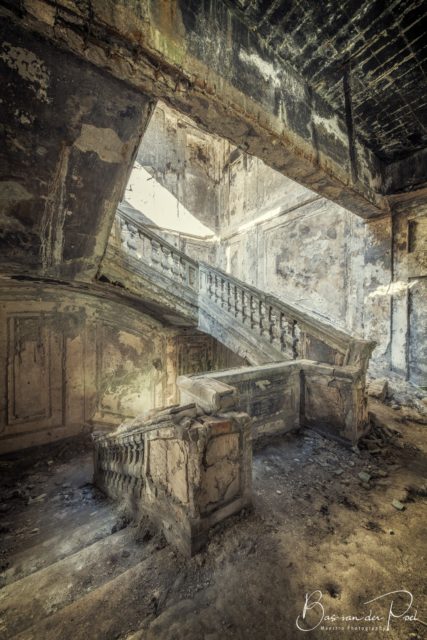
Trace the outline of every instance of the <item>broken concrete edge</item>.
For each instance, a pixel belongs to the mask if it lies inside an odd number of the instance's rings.
[[[167,540],[186,555],[192,555],[206,543],[209,530],[215,525],[251,504],[252,462],[252,448],[249,416],[243,413],[231,412],[220,416],[200,416],[194,421],[186,415],[175,423],[170,420],[161,420],[156,429],[151,423],[143,432],[94,437],[94,483],[110,497],[124,501],[134,516],[145,513],[162,530]],[[194,405],[183,412],[195,411]]]
[[[388,380],[385,378],[375,378],[377,379],[370,380],[367,384],[367,392],[369,396],[376,398],[384,402],[387,396],[388,392]]]
[[[165,409],[153,409],[147,414],[143,414],[133,419],[124,422],[113,431],[107,432],[100,432],[95,431],[92,436],[94,441],[99,442],[120,442],[124,444],[131,443],[136,436],[143,436],[151,431],[155,431],[170,426],[176,426],[185,418],[194,419],[202,414],[193,402],[183,405],[173,405]]]
[[[182,395],[183,393],[187,399],[192,399],[202,409],[209,412],[216,412],[229,409],[235,405],[236,401],[236,389],[233,387],[218,380],[213,376],[206,375],[199,379],[186,376],[179,376],[177,380],[177,385]]]

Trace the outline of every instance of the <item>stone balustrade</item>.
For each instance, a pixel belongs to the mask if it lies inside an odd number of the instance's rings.
[[[162,530],[169,542],[186,554],[192,555],[205,544],[209,528],[251,504],[252,447],[249,416],[241,412],[229,411],[218,416],[205,414],[195,403],[182,406],[174,406],[125,423],[112,433],[94,434],[94,483],[107,495],[122,502],[133,515],[148,515]]]
[[[375,345],[375,342],[358,339],[294,306],[244,283],[218,269],[200,262],[199,267],[200,280],[199,303],[205,299],[204,309],[215,319],[220,319],[225,312],[232,319],[230,324],[237,332],[239,327],[254,334],[273,348],[277,356],[269,360],[280,360],[307,359],[342,366],[354,366],[366,371],[371,353]],[[275,354],[271,350],[266,352],[267,359]],[[220,315],[214,308],[220,309]]]
[[[329,437],[353,444],[366,432],[368,425],[365,379],[369,358],[375,343],[355,338],[296,307],[256,289],[217,269],[192,260],[149,229],[120,211],[117,243],[107,249],[109,273],[119,283],[126,268],[132,271],[133,291],[178,312],[186,313],[185,308],[190,307],[189,317],[196,312],[198,328],[213,336],[247,359],[252,366],[192,376],[181,376],[178,380],[182,404],[126,423],[110,434],[95,435],[94,482],[107,494],[126,503],[132,511],[146,513],[159,524],[169,540],[184,552],[192,554],[205,543],[208,529],[251,503],[251,440],[307,426],[319,430]]]
[[[193,402],[206,411],[222,412],[233,406],[235,410],[243,412],[251,418],[252,438],[256,440],[261,437],[281,434],[304,427],[310,427],[335,440],[353,445],[365,434],[369,424],[363,372],[351,366],[335,366],[302,359],[298,360],[235,368],[188,376],[180,376],[177,381],[181,402]]]
[[[160,236],[144,225],[137,222],[129,215],[119,209],[118,213],[121,245],[125,245],[131,254],[139,260],[143,261],[160,274],[164,275],[182,286],[197,292],[199,288],[199,282],[198,263],[166,241]]]
[[[375,343],[354,337],[295,305],[261,291],[214,267],[193,260],[124,211],[118,210],[119,236],[116,240],[115,255],[111,248],[107,256],[112,279],[117,279],[117,272],[111,267],[120,252],[123,262],[127,259],[133,260],[129,267],[132,271],[126,284],[141,295],[155,299],[197,321],[198,328],[214,337],[254,365],[285,360],[306,359],[338,366],[352,366],[365,372]]]

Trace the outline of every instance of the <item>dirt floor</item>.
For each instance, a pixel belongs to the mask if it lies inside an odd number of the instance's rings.
[[[229,639],[279,640],[377,637],[398,640],[427,638],[426,536],[427,492],[426,476],[427,427],[407,419],[400,411],[375,401],[370,405],[376,416],[373,432],[358,450],[349,450],[308,430],[275,439],[253,453],[254,508],[214,531],[205,550],[190,560],[180,557],[159,533],[154,535],[145,526],[129,523],[91,484],[91,456],[88,441],[65,443],[39,452],[1,459],[1,567],[4,587],[0,591],[0,638],[75,640],[82,638],[109,640],[218,640]]]

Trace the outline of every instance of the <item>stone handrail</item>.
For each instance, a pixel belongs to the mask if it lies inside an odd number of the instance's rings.
[[[366,371],[371,353],[375,345],[374,342],[355,338],[343,331],[276,297],[259,290],[218,269],[204,263],[199,263],[200,286],[199,299],[204,296],[212,303],[231,316],[236,321],[265,341],[282,354],[282,358],[287,360],[304,358],[341,366],[354,366]]]
[[[179,290],[190,292],[199,310],[199,328],[219,339],[228,333],[214,328],[215,323],[237,333],[237,340],[246,338],[253,343],[247,359],[252,364],[275,361],[306,359],[341,366],[352,366],[366,372],[370,356],[374,347],[374,342],[356,338],[294,305],[247,284],[217,268],[192,259],[129,214],[119,209],[118,214],[120,222],[121,243],[126,245],[129,252],[142,264],[147,265],[151,272],[157,273],[169,283],[167,292],[169,299],[172,290],[179,299]],[[206,316],[212,316],[214,323],[206,321]],[[159,290],[163,287],[160,281],[155,283]],[[225,346],[233,347],[232,341]]]
[[[210,527],[251,504],[251,482],[252,452],[249,416],[235,411],[223,414],[219,417],[205,414],[195,403],[151,412],[151,416],[136,418],[108,434],[94,434],[94,483],[106,494],[121,501],[133,515],[145,514],[160,527],[170,542],[185,553],[191,555],[204,545]]]
[[[234,368],[206,373],[180,376],[177,381],[182,403],[193,402],[206,412],[217,412],[233,410],[243,412],[251,418],[252,438],[276,435],[307,426],[316,430],[328,437],[346,444],[354,445],[366,432],[369,425],[363,372],[351,366],[336,366],[301,359],[297,360]]]
[[[120,231],[130,231],[128,237],[123,238],[129,250],[136,253],[138,258],[145,261],[152,268],[183,286],[197,292],[199,287],[198,263],[172,245],[150,229],[122,210],[118,209],[118,215],[120,219]]]
[[[182,376],[177,380],[182,403],[123,424],[111,434],[94,434],[94,480],[98,487],[113,498],[124,500],[134,512],[142,511],[158,522],[168,539],[190,555],[204,544],[211,527],[251,503],[251,439],[276,434],[306,426],[321,430],[327,436],[354,445],[368,427],[365,382],[366,368],[374,343],[356,339],[328,324],[213,267],[193,260],[125,213],[120,212],[120,248],[112,247],[107,257],[120,250],[125,241],[132,256],[125,265],[127,269],[136,269],[135,280],[143,279],[141,292],[163,296],[169,305],[192,304],[199,327],[215,337],[243,343],[251,366],[191,376]],[[121,273],[121,264],[110,266],[114,275]]]

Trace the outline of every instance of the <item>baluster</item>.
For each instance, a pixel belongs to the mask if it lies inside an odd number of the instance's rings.
[[[171,258],[171,252],[168,248],[163,246],[162,248],[161,246],[161,266],[164,271],[169,272],[171,268],[170,260]]]
[[[121,469],[123,473],[128,473],[129,461],[129,454],[130,456],[129,446],[127,441],[126,441],[122,443],[121,452]]]
[[[250,315],[250,309],[249,296],[247,292],[243,289],[242,290],[242,322],[243,324],[247,323],[248,319]]]
[[[177,254],[173,253],[172,254],[172,271],[174,278],[179,279],[180,275],[180,258]]]
[[[238,318],[241,311],[241,299],[240,290],[238,286],[236,285],[235,284],[233,288],[234,292],[234,314],[236,318]]]
[[[141,231],[142,230],[138,229],[138,237],[137,241],[138,253],[138,259],[145,258],[146,254],[146,245],[145,241],[146,239],[144,235]]]
[[[228,310],[228,281],[223,279],[222,284],[222,307],[224,310]]]
[[[208,282],[207,289],[209,297],[212,298],[214,297],[214,280],[213,276],[211,272],[209,272],[208,275]]]
[[[280,337],[281,351],[284,352],[287,350],[288,341],[287,340],[287,331],[288,323],[286,317],[283,313],[280,313]]]
[[[221,307],[222,309],[226,309],[226,300],[227,296],[226,291],[226,282],[222,277],[221,279],[221,286],[220,290],[221,294]]]
[[[215,301],[219,306],[220,294],[220,282],[219,275],[218,277],[215,273],[214,286],[214,295]]]
[[[259,303],[259,302],[258,298],[251,294],[250,298],[250,302],[251,324],[251,328],[253,329],[257,328],[259,332],[260,326]]]
[[[227,310],[230,314],[231,313],[232,305],[232,291],[233,287],[229,280],[226,283],[226,288],[227,306]]]
[[[300,341],[301,331],[298,324],[295,319],[292,323],[292,352],[295,359],[301,357],[300,350],[301,352]]]
[[[192,286],[192,276],[191,265],[186,262],[185,263],[185,269],[186,279],[185,281],[188,286]]]
[[[137,250],[137,245],[135,235],[131,235],[129,234],[126,241],[126,244],[130,252],[136,252]]]
[[[179,258],[178,269],[178,273],[179,277],[183,283],[186,283],[187,277],[187,272],[184,260],[181,258]]]
[[[269,323],[270,326],[269,330],[270,338],[270,342],[274,345],[280,347],[280,328],[279,323],[280,313],[274,307],[270,306],[269,311],[269,318],[270,322]]]
[[[126,238],[126,230],[125,221],[121,219],[120,221],[120,225],[118,229],[116,227],[116,230],[115,239],[119,242],[121,247],[125,242]]]
[[[268,311],[264,301],[259,301],[260,333],[261,336],[265,336],[269,332],[270,324],[268,316],[269,311]]]
[[[197,288],[197,272],[195,268],[189,264],[188,269],[188,282],[189,286],[193,288]]]
[[[111,456],[109,467],[110,471],[114,471],[116,467],[116,459],[117,449],[115,445],[112,445]]]
[[[132,436],[131,436],[128,442],[128,453],[129,451],[128,460],[128,464],[127,471],[128,475],[132,476],[135,475],[134,472],[134,468],[136,457],[136,452],[135,443]]]
[[[135,442],[131,439],[128,444],[129,449],[129,453],[128,472],[132,475],[134,475],[134,468],[136,457],[136,453]]]
[[[139,234],[141,251],[141,255],[145,261],[149,262],[150,261],[151,249],[152,251],[151,244],[150,239],[151,238],[147,237],[140,229]]]
[[[225,309],[225,282],[223,278],[221,276],[220,281],[220,304],[221,308]]]
[[[161,263],[162,257],[160,249],[160,245],[156,240],[152,239],[151,240],[151,262],[155,264],[156,266],[160,267]]]

